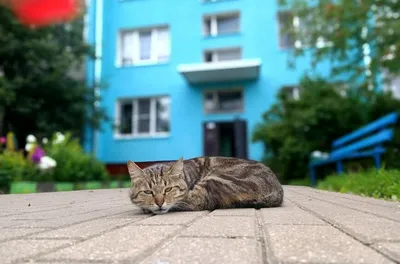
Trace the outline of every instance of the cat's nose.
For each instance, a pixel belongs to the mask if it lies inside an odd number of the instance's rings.
[[[161,208],[164,203],[164,196],[161,194],[156,194],[155,197],[155,203]]]

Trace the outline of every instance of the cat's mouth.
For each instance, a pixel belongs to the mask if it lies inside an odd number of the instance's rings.
[[[163,214],[168,212],[168,209],[166,208],[160,208],[156,210],[151,210],[154,212],[152,213],[159,214]]]

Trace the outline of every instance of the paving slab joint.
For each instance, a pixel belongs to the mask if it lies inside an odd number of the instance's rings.
[[[400,223],[400,221],[399,220],[388,217],[381,215],[368,211],[361,210],[356,208],[347,206],[339,203],[337,203],[323,199],[313,196],[311,196],[307,194],[300,193],[296,191],[291,191],[294,193],[313,199],[324,202],[336,205],[349,209],[356,211],[374,216],[375,216],[386,219],[387,220],[398,222]],[[354,201],[356,200],[351,200]],[[358,202],[360,201],[355,201]],[[373,205],[375,204],[370,204]]]
[[[334,228],[350,237],[351,238],[359,242],[363,245],[371,249],[381,255],[394,262],[395,263],[399,263],[398,261],[387,254],[385,254],[382,252],[373,247],[371,247],[372,243],[367,243],[361,240],[354,236],[350,233],[345,230],[341,229],[335,222],[328,219],[317,213],[316,212],[304,207],[300,204],[290,199],[286,198],[287,199],[298,206],[301,209],[313,215],[321,220],[325,222]]]
[[[122,224],[109,230],[104,231],[95,235],[89,236],[83,239],[82,238],[78,239],[74,238],[68,238],[68,240],[74,240],[72,243],[55,248],[53,248],[50,250],[39,253],[28,257],[24,257],[16,260],[12,263],[28,262],[27,261],[39,259],[43,256],[49,254],[56,252],[56,251],[64,249],[75,245],[84,242],[88,240],[105,234],[105,233],[112,232],[116,230],[127,226],[138,220],[135,219],[124,224]],[[27,239],[30,240],[66,240],[66,238],[58,239],[46,238],[42,238],[44,239],[38,238],[40,239]],[[47,232],[50,230],[46,230],[48,231],[43,231],[39,233]],[[89,221],[85,221],[83,222],[87,222]],[[90,219],[93,220],[95,219]]]
[[[261,214],[261,210],[256,210],[255,218],[256,224],[256,237],[259,242],[260,242],[261,246],[261,252],[262,262],[263,264],[267,264],[270,263],[267,252],[267,246],[264,235],[264,225],[263,218]]]
[[[146,259],[150,257],[158,251],[162,250],[164,248],[177,238],[182,232],[186,230],[191,226],[197,221],[208,216],[211,212],[212,211],[206,211],[206,212],[196,217],[192,220],[184,224],[180,225],[182,227],[170,235],[161,240],[159,243],[157,243],[153,246],[147,249],[139,255],[137,256],[135,260],[130,259],[121,261],[121,263],[126,264],[136,264],[145,263]]]

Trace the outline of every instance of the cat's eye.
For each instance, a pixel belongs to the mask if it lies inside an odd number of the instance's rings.
[[[169,187],[165,189],[165,193],[170,192],[172,189],[172,187]]]
[[[150,190],[147,190],[143,192],[146,194],[150,194],[154,193]]]

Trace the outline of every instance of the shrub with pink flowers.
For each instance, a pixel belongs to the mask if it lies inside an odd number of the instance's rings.
[[[99,180],[104,181],[109,179],[109,176],[105,169],[105,166],[93,156],[84,152],[77,138],[73,138],[69,133],[63,134],[57,131],[50,139],[46,138],[41,139],[39,143],[37,138],[33,135],[28,135],[26,139],[24,150],[17,150],[15,139],[11,133],[5,137],[0,137],[0,190],[5,189],[9,186],[10,182],[21,181],[27,181],[46,182],[50,181],[73,182],[78,182]]]

